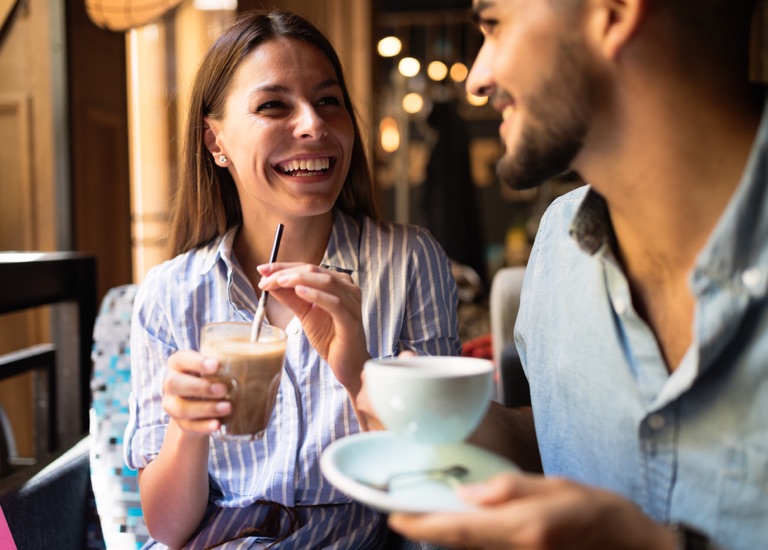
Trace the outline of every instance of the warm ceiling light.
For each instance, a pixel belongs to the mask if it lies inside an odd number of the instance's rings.
[[[398,69],[401,74],[407,77],[411,77],[416,76],[419,72],[420,68],[420,64],[418,60],[412,57],[405,57],[400,60],[398,65]]]
[[[414,114],[419,112],[423,107],[424,101],[421,95],[417,93],[408,93],[403,99],[402,104],[403,108],[407,113]]]
[[[231,10],[233,11],[237,9],[237,0],[194,0],[193,5],[195,9],[206,11],[227,10]]]
[[[450,73],[451,78],[456,82],[463,82],[466,78],[469,72],[467,68],[464,64],[460,62],[456,62],[451,66]]]
[[[90,19],[100,28],[120,32],[139,27],[158,20],[169,11],[177,7],[184,0],[85,0],[85,8]]]
[[[477,96],[470,93],[466,95],[468,103],[475,106],[482,106],[488,103],[488,96]]]
[[[400,53],[402,46],[401,42],[396,36],[389,36],[379,40],[377,48],[378,53],[383,57],[393,57]]]
[[[438,61],[434,61],[429,64],[427,69],[427,73],[430,78],[435,81],[442,81],[446,77],[448,73],[448,69],[445,63]]]
[[[384,117],[380,123],[380,142],[383,150],[389,153],[396,151],[398,149],[400,142],[400,136],[396,120],[392,117]]]

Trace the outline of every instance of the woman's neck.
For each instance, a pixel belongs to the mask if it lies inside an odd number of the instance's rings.
[[[252,223],[244,222],[235,238],[234,251],[239,263],[245,271],[255,288],[259,278],[256,267],[269,262],[277,226],[281,222],[284,226],[277,261],[282,262],[320,264],[325,253],[333,225],[333,213],[330,211],[323,215],[311,217],[292,217],[281,219],[277,216],[261,219]]]

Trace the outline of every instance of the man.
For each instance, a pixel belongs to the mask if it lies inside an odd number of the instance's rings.
[[[499,131],[507,149],[497,168],[501,179],[514,186],[534,186],[566,170],[576,170],[590,185],[557,200],[544,216],[526,274],[515,337],[531,388],[533,420],[545,477],[530,474],[501,476],[462,492],[478,509],[461,514],[391,515],[389,525],[409,538],[472,548],[756,548],[768,546],[768,200],[768,119],[761,120],[763,93],[748,82],[748,42],[753,1],[741,0],[474,0],[474,12],[485,39],[468,79],[470,92],[488,96],[504,117]],[[514,453],[533,441],[530,412],[495,407],[485,427]]]

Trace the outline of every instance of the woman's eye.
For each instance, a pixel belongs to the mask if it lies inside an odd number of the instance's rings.
[[[287,107],[282,101],[270,101],[262,104],[257,107],[256,112],[260,112],[269,110],[280,109]]]
[[[318,105],[323,106],[327,105],[334,106],[339,106],[342,104],[341,100],[337,97],[332,96],[328,96],[321,99],[318,103]]]

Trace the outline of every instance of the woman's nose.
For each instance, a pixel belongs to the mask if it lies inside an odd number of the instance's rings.
[[[307,105],[300,108],[297,113],[294,133],[297,138],[310,139],[316,139],[327,134],[327,127],[324,120],[313,106]]]

